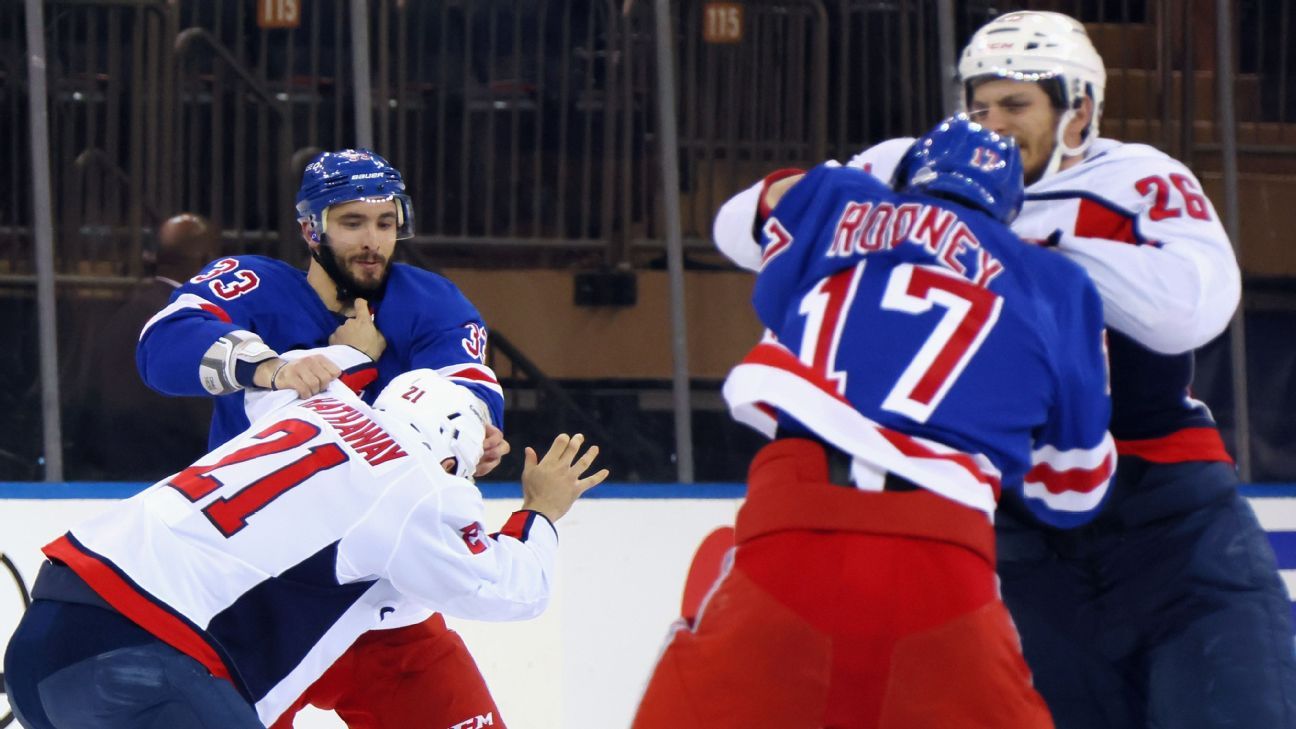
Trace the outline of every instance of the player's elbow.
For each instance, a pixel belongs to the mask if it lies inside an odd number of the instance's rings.
[[[551,593],[547,585],[542,589],[535,590],[520,594],[502,595],[495,591],[486,587],[473,593],[445,602],[433,600],[427,606],[454,617],[491,622],[509,622],[533,619],[543,614],[550,603]]]
[[[1108,312],[1108,323],[1115,329],[1133,338],[1143,346],[1159,354],[1178,355],[1203,346],[1221,334],[1228,326],[1240,300],[1240,275],[1234,266],[1227,269],[1201,273],[1195,278],[1195,287],[1187,287],[1183,279],[1167,282],[1160,294],[1151,289],[1147,300],[1119,311]]]
[[[168,364],[163,357],[158,356],[142,339],[136,349],[136,365],[139,376],[146,386],[163,395],[174,396],[188,394],[171,382],[177,369],[173,364]]]
[[[1165,308],[1155,317],[1143,317],[1137,321],[1123,323],[1112,322],[1113,328],[1132,338],[1144,347],[1156,353],[1166,355],[1178,355],[1199,348],[1215,337],[1224,327],[1217,328],[1213,320],[1209,321],[1193,308]]]
[[[750,271],[757,271],[760,267],[761,249],[754,237],[753,228],[755,222],[761,194],[765,188],[763,180],[731,198],[722,205],[714,218],[712,230],[713,240],[718,249],[722,253],[736,265]]]

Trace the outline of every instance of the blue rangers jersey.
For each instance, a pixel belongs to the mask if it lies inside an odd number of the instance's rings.
[[[992,515],[1002,487],[1021,490],[1031,510],[1048,523],[1065,528],[1088,521],[1104,500],[1115,464],[1114,445],[1106,430],[1109,414],[1100,299],[1082,270],[1066,259],[1023,243],[999,223],[981,212],[925,196],[898,194],[867,173],[830,164],[814,168],[781,199],[762,226],[762,250],[752,303],[770,333],[727,378],[724,393],[736,417],[770,435],[811,433],[853,456],[852,477],[864,489],[871,473],[892,472],[949,499]]]
[[[445,473],[420,432],[397,412],[373,410],[337,381],[322,393],[302,401],[290,391],[260,391],[259,413],[251,428],[183,470],[70,531],[44,548],[45,554],[66,564],[109,604],[148,632],[203,664],[213,675],[229,679],[269,726],[366,631],[390,626],[400,613],[416,608],[476,620],[519,620],[541,614],[551,593],[557,556],[557,533],[546,518],[533,511],[514,512],[498,534],[487,533],[482,495],[469,480]]]
[[[1224,331],[1240,301],[1240,272],[1230,241],[1199,181],[1184,165],[1153,147],[1099,138],[1080,163],[1038,181],[1026,189],[1026,203],[1011,228],[1024,239],[1054,245],[1057,251],[1084,267],[1102,296],[1109,333],[1113,410],[1110,428],[1119,452],[1155,462],[1231,461],[1207,406],[1191,396],[1194,351]],[[887,180],[912,139],[886,140],[854,157],[850,163]]]
[[[236,331],[252,332],[276,352],[323,346],[345,318],[328,310],[307,281],[305,273],[283,262],[260,256],[238,256],[218,259],[177,289],[168,305],[144,326],[137,349],[137,366],[146,385],[170,395],[208,395],[198,376],[203,355],[218,338]],[[388,343],[378,362],[376,381],[363,392],[369,402],[394,377],[413,368],[430,368],[471,390],[488,408],[491,422],[503,426],[503,394],[495,374],[485,365],[487,331],[477,310],[447,278],[397,262],[392,267],[383,299],[371,303],[376,325]],[[217,397],[208,447],[220,445],[249,426],[244,410],[244,392]]]

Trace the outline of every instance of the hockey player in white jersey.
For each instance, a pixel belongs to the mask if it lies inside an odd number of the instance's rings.
[[[557,551],[555,524],[582,493],[607,478],[606,469],[588,475],[598,447],[585,449],[582,436],[559,435],[542,459],[527,448],[522,505],[494,535],[484,529],[482,495],[468,479],[482,454],[484,427],[468,392],[428,369],[396,376],[370,407],[339,383],[304,401],[290,391],[265,392],[251,428],[191,466],[70,531],[44,548],[47,558],[34,587],[35,601],[9,644],[4,664],[10,699],[22,726],[35,729],[257,727],[270,724],[359,637],[404,603],[476,620],[520,620],[540,615],[549,600]]]
[[[1099,137],[1106,72],[1081,23],[1059,13],[1014,11],[978,29],[959,60],[967,110],[990,129],[1015,138],[1021,149],[1027,185],[1025,204],[1011,228],[1022,237],[1052,248],[1086,268],[1102,297],[1108,333],[1112,396],[1111,430],[1120,458],[1109,504],[1092,525],[1068,534],[1049,529],[1030,517],[1012,494],[1002,499],[996,530],[1002,592],[1021,634],[1025,654],[1059,729],[1182,727],[1281,729],[1296,727],[1296,655],[1293,650],[1290,603],[1265,534],[1238,490],[1236,472],[1208,409],[1189,395],[1194,351],[1224,331],[1240,299],[1240,273],[1227,235],[1196,177],[1185,166],[1154,148]],[[751,269],[756,247],[749,224],[764,185],[760,184],[728,201],[716,218],[716,242],[734,261]],[[911,139],[883,141],[849,162],[887,180]]]

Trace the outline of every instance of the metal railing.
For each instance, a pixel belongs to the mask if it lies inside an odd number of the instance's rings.
[[[740,35],[708,43],[704,0],[671,2],[675,112],[679,190],[665,190],[653,3],[637,0],[368,0],[368,55],[355,62],[351,39],[351,0],[301,0],[301,25],[290,29],[257,28],[254,0],[55,0],[45,3],[55,273],[89,280],[138,277],[158,219],[184,210],[204,214],[223,231],[224,253],[267,253],[302,262],[290,201],[303,149],[351,146],[356,135],[354,74],[369,65],[369,111],[376,148],[403,170],[416,206],[418,236],[409,243],[434,265],[448,260],[478,265],[635,265],[662,256],[666,202],[677,194],[685,246],[703,247],[717,203],[769,169],[844,157],[886,137],[919,132],[944,111],[953,81],[942,61],[956,54],[937,29],[951,26],[958,46],[985,20],[1012,8],[1057,9],[1085,20],[1109,68],[1105,134],[1157,145],[1201,171],[1226,179],[1225,108],[1235,109],[1240,169],[1291,173],[1295,146],[1290,7],[1279,0],[1240,3],[1236,32],[1218,42],[1214,11],[1228,0],[983,0],[753,0],[743,3]],[[0,3],[0,146],[10,158],[0,198],[0,283],[30,282],[36,263],[30,165],[23,3]],[[1237,72],[1222,74],[1216,51],[1237,62]],[[1234,103],[1220,103],[1216,91],[1228,86]],[[1234,177],[1223,196],[1237,195]]]
[[[661,204],[651,4],[618,0],[431,2],[370,1],[371,110],[376,148],[404,171],[418,214],[417,246],[441,248],[488,241],[476,262],[497,266],[503,255],[489,249],[556,248],[590,264],[636,263],[635,249],[661,245]],[[59,272],[135,275],[156,218],[184,210],[204,214],[227,234],[229,252],[268,252],[300,259],[289,199],[295,187],[294,153],[306,148],[336,148],[355,143],[348,0],[304,0],[297,29],[258,29],[251,0],[176,3],[157,0],[46,2]],[[681,208],[684,235],[694,246],[704,238],[717,203],[766,169],[845,157],[880,139],[919,131],[943,112],[951,80],[942,70],[938,12],[950,5],[957,42],[1009,4],[982,0],[787,0],[745,3],[741,39],[730,44],[704,42],[703,0],[674,2]],[[1014,6],[1062,10],[1086,20],[1110,70],[1104,130],[1113,137],[1156,144],[1187,163],[1218,169],[1220,148],[1214,89],[1213,25],[1200,16],[1215,0],[1026,0]],[[1243,166],[1296,154],[1289,29],[1293,15],[1286,3],[1260,0],[1242,4],[1235,92]],[[26,148],[23,42],[8,29],[21,28],[21,4],[7,3],[0,13],[0,142],[16,160]],[[30,272],[29,189],[21,165],[10,165],[0,211],[0,266],[12,273]],[[518,258],[523,266],[568,258]]]

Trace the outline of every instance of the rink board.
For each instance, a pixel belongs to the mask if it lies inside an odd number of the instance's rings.
[[[743,493],[741,484],[604,484],[575,506],[559,526],[561,547],[560,566],[553,602],[544,616],[530,622],[495,624],[450,620],[471,647],[511,729],[604,729],[627,726],[639,694],[672,621],[678,616],[681,593],[688,567],[698,545],[714,529],[731,524]],[[6,554],[29,585],[41,559],[38,548],[73,525],[142,488],[143,484],[62,484],[0,483],[0,553]],[[1262,485],[1244,489],[1271,539],[1290,592],[1296,592],[1296,485]],[[488,527],[499,526],[520,503],[520,487],[515,484],[485,484]],[[15,583],[0,571],[0,650],[6,644],[23,608]],[[323,729],[343,726],[331,715],[313,711],[298,718],[299,729]],[[7,709],[0,698],[0,716]]]

